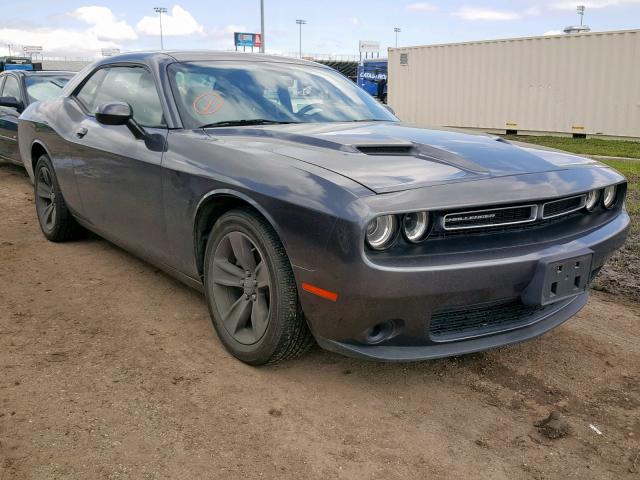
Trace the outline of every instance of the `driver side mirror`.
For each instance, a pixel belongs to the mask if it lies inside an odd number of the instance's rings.
[[[166,145],[164,136],[159,134],[149,134],[133,117],[133,111],[130,105],[124,102],[111,102],[99,106],[95,114],[96,121],[103,125],[116,126],[125,125],[137,140],[144,140],[146,147],[153,151],[165,151]]]
[[[23,105],[21,101],[14,97],[0,97],[0,107],[4,107],[16,109],[19,112],[21,112],[23,108]]]
[[[110,103],[106,103],[99,106],[95,114],[95,117],[99,124],[114,126],[126,125],[136,139],[140,139],[145,140],[148,136],[146,131],[133,119],[133,111],[130,105],[124,102],[114,102]]]
[[[133,117],[133,112],[129,104],[122,102],[114,102],[112,103],[107,103],[99,106],[95,114],[95,117],[98,122],[104,125],[109,125],[113,126],[120,125],[126,125]]]

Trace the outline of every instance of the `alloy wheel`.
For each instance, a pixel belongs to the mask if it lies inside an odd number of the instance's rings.
[[[36,204],[37,212],[42,228],[49,232],[54,229],[57,216],[56,197],[52,174],[46,165],[39,169],[36,184]]]
[[[268,326],[271,301],[271,290],[269,269],[264,256],[254,241],[242,232],[234,231],[226,234],[216,246],[213,257],[212,280],[211,294],[221,316],[224,327],[235,340],[244,345],[256,344],[263,336]]]

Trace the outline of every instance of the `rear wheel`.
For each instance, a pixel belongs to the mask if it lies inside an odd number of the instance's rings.
[[[313,340],[301,310],[294,278],[290,263],[282,245],[270,224],[248,209],[236,209],[222,216],[214,226],[207,245],[205,260],[205,284],[207,301],[214,326],[225,347],[240,360],[253,365],[272,363],[300,355],[312,345]]]
[[[34,187],[36,211],[41,230],[47,239],[54,242],[63,242],[77,237],[81,231],[79,226],[72,216],[67,207],[61,192],[51,161],[47,155],[43,155],[38,159],[34,172]]]

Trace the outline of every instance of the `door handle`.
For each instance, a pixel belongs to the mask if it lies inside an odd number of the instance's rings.
[[[88,133],[88,129],[84,127],[81,127],[76,133],[77,138],[81,139]]]

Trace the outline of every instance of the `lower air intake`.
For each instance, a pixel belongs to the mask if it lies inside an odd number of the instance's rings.
[[[475,305],[440,311],[432,315],[428,333],[431,340],[439,342],[453,341],[493,334],[523,327],[534,323],[546,313],[559,307],[558,303],[546,306],[531,306],[525,305],[519,300],[512,301]]]

